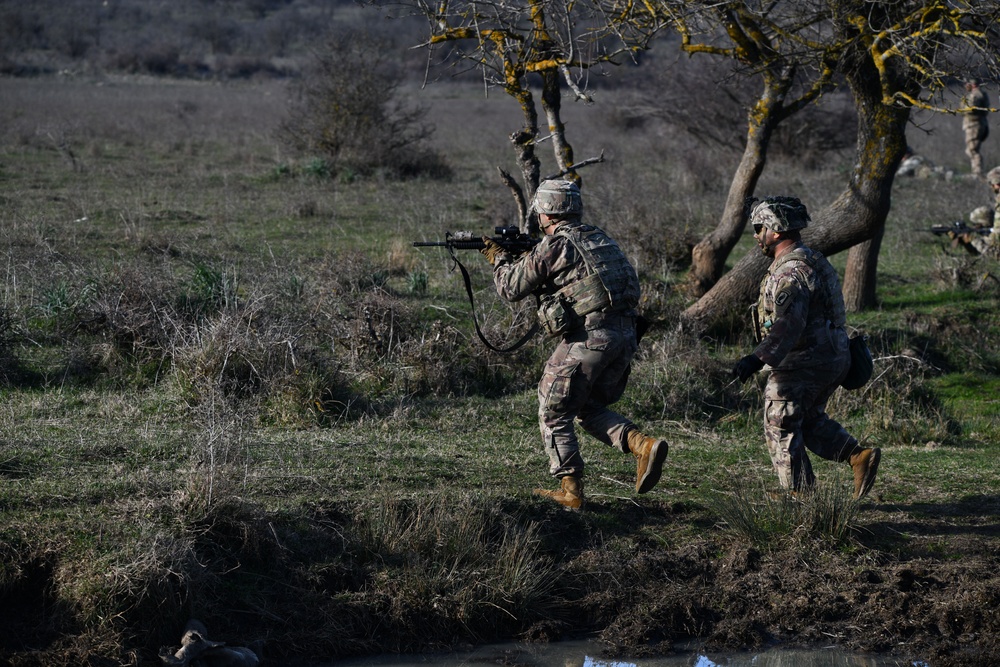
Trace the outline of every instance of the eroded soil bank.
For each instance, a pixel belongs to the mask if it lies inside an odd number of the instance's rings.
[[[520,519],[535,525],[547,559],[560,568],[559,581],[538,596],[531,620],[468,614],[440,593],[400,583],[418,555],[349,562],[345,552],[321,566],[288,558],[288,552],[300,547],[281,526],[271,523],[286,553],[263,553],[254,575],[257,589],[236,594],[227,585],[198,602],[215,639],[257,647],[266,664],[285,665],[389,652],[442,650],[510,640],[533,642],[565,641],[595,634],[602,641],[604,658],[636,658],[673,655],[683,643],[714,651],[836,646],[846,651],[923,661],[932,667],[995,665],[1000,657],[1000,564],[996,497],[981,497],[954,504],[885,505],[876,497],[865,504],[850,544],[833,545],[798,535],[766,549],[749,545],[712,523],[712,517],[694,505],[591,501],[583,513],[567,513],[539,504],[520,508]],[[12,665],[160,665],[157,650],[178,640],[177,627],[192,601],[161,599],[166,589],[139,591],[129,616],[119,619],[115,648],[84,630],[75,612],[46,597],[52,581],[39,569],[19,587],[7,587],[1,606],[5,630],[0,661]],[[235,552],[233,528],[214,524],[205,534],[222,551]],[[335,532],[347,541],[351,527],[343,516]],[[476,572],[454,570],[456,578],[476,577]],[[270,561],[270,581],[262,570],[265,561]],[[316,535],[300,534],[297,539],[317,541]],[[252,569],[244,551],[242,567]]]
[[[590,568],[622,579],[624,595],[616,600],[610,590],[585,596],[578,606],[602,628],[599,636],[609,644],[608,657],[669,655],[681,635],[700,638],[709,650],[744,650],[770,646],[799,647],[838,646],[846,650],[924,661],[933,667],[995,665],[1000,661],[1000,560],[998,553],[997,497],[981,497],[960,503],[899,506],[873,502],[865,505],[855,538],[862,548],[845,550],[810,548],[808,542],[793,541],[784,548],[768,551],[721,539],[694,540],[674,550],[646,543],[616,569],[614,564],[595,562]],[[572,629],[572,624],[551,628],[541,625],[526,635],[547,638]],[[601,560],[600,552],[581,553],[577,558]]]

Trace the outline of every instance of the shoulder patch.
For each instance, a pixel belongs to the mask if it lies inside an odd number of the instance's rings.
[[[787,301],[790,296],[790,292],[787,290],[782,290],[775,298],[775,306],[781,306]]]

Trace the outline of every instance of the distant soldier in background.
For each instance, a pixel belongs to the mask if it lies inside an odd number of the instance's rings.
[[[948,237],[951,238],[955,247],[961,246],[972,255],[987,255],[1000,259],[1000,165],[987,172],[986,179],[991,191],[994,201],[991,206],[980,206],[969,213],[970,226],[963,229],[956,229],[948,232]]]
[[[994,209],[995,213],[994,222],[1000,217],[1000,165],[990,170],[986,175],[986,179],[994,198]]]
[[[754,321],[759,343],[753,352],[740,359],[731,373],[743,382],[767,365],[771,369],[764,391],[764,429],[768,451],[782,487],[794,493],[807,492],[816,484],[807,449],[823,459],[849,463],[854,473],[854,498],[864,497],[874,484],[882,450],[864,447],[825,411],[827,402],[849,371],[850,361],[845,308],[837,272],[822,254],[803,245],[799,234],[810,220],[805,206],[795,197],[769,197],[754,203],[749,216],[756,242],[764,255],[774,260],[761,283]]]
[[[965,136],[966,153],[969,157],[972,174],[977,177],[982,177],[982,158],[980,152],[980,146],[989,135],[988,117],[990,102],[988,96],[980,87],[979,79],[970,79],[965,86],[967,92],[963,99],[963,105],[971,109],[963,116],[963,128]]]
[[[577,184],[563,180],[546,180],[540,184],[531,203],[545,236],[533,249],[516,258],[487,236],[481,251],[494,267],[494,282],[500,298],[516,302],[531,294],[541,297],[538,318],[544,331],[559,341],[545,365],[538,387],[540,431],[550,463],[549,473],[560,481],[559,490],[535,489],[534,493],[570,509],[579,509],[584,501],[583,482],[584,464],[574,426],[575,422],[602,443],[632,454],[636,460],[636,493],[645,494],[659,481],[668,452],[668,442],[644,435],[631,421],[607,408],[623,396],[638,343],[636,325],[640,288],[637,273],[616,242],[598,227],[582,222],[583,201]]]
[[[1000,258],[1000,165],[987,172],[986,179],[994,198],[994,204],[991,211],[988,207],[982,216],[982,223],[984,227],[991,227],[992,231],[987,235],[979,235],[969,240],[974,248],[982,254]]]

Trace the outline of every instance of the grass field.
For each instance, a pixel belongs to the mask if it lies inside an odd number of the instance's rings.
[[[512,637],[542,640],[593,631],[627,652],[668,650],[670,642],[699,637],[724,646],[824,641],[832,627],[843,646],[934,659],[935,666],[989,653],[995,593],[1000,432],[1000,268],[994,260],[970,257],[924,230],[988,202],[985,185],[967,179],[899,181],[880,259],[879,309],[850,315],[850,324],[869,333],[877,376],[863,391],[837,393],[829,411],[865,442],[884,448],[880,479],[869,501],[849,504],[848,467],[816,462],[828,499],[815,512],[850,524],[842,534],[795,510],[758,533],[740,531],[734,508],[768,508],[763,491],[776,485],[762,440],[760,386],[730,384],[729,368],[752,345],[745,330],[724,339],[696,339],[677,332],[685,265],[676,250],[713,227],[739,155],[705,147],[661,124],[630,128],[615,121],[614,94],[565,114],[578,160],[605,152],[606,162],[583,173],[587,215],[618,238],[641,272],[645,313],[661,323],[647,336],[620,411],[671,442],[669,467],[655,492],[635,497],[633,459],[584,439],[590,511],[562,513],[531,497],[531,488],[552,486],[537,432],[535,382],[549,344],[539,339],[511,357],[489,353],[475,338],[459,276],[443,250],[410,247],[455,229],[491,230],[514,212],[495,168],[515,169],[506,136],[520,125],[513,101],[456,83],[416,91],[439,126],[433,143],[455,173],[449,181],[324,178],[309,157],[289,154],[275,135],[286,106],[283,85],[180,83],[149,80],[3,79],[0,83],[0,232],[4,277],[0,308],[0,608],[7,633],[0,655],[11,664],[158,664],[157,649],[176,643],[189,615],[203,619],[220,638],[255,646],[274,661],[429,648]],[[823,572],[882,572],[892,594],[917,590],[906,604],[947,605],[953,621],[911,622],[881,595],[881,616],[865,619],[856,598],[785,633],[776,619],[736,626],[734,619],[752,617],[746,579],[722,582],[737,561],[780,562],[792,552],[823,582]],[[846,152],[807,168],[787,158],[773,160],[759,192],[798,195],[814,210],[833,200],[851,168]],[[484,329],[496,340],[512,340],[534,315],[497,302],[483,258],[468,254]],[[911,143],[937,163],[967,173],[958,119],[924,118]],[[789,581],[786,601],[814,595],[816,578]],[[945,576],[933,568],[958,562],[971,568]],[[752,247],[748,233],[734,257]]]

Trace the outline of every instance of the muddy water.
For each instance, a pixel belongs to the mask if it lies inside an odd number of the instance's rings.
[[[549,644],[508,644],[483,647],[473,651],[418,655],[390,655],[335,662],[337,667],[471,667],[497,665],[507,667],[933,667],[926,663],[905,661],[877,656],[848,653],[837,649],[823,649],[806,651],[774,649],[755,653],[712,653],[701,651],[680,652],[674,656],[646,659],[626,660],[601,658],[601,645],[593,642],[560,642]],[[333,667],[333,662],[315,667]]]

